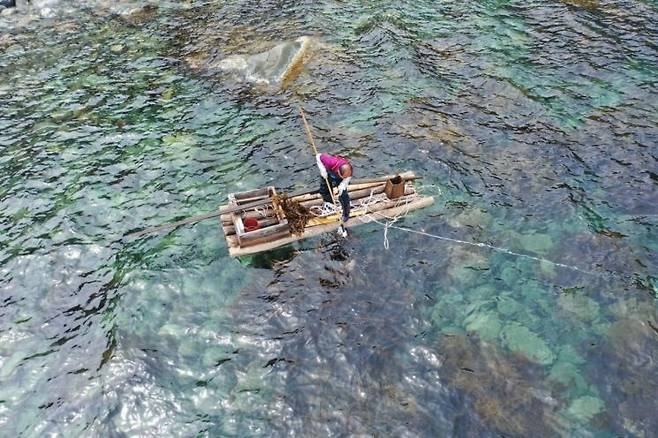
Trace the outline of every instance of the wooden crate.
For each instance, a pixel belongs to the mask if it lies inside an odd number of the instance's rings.
[[[275,207],[269,209],[273,211],[273,217],[266,221],[268,225],[252,231],[246,231],[245,228],[243,218],[247,216],[254,216],[246,211],[231,214],[238,243],[241,248],[263,243],[289,236],[290,232],[288,221],[279,209]],[[269,198],[271,199],[277,194],[274,186],[267,186],[269,187],[243,192],[228,194],[229,206],[238,206]]]

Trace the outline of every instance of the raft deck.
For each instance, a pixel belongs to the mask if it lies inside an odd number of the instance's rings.
[[[275,188],[271,186],[265,188],[244,192],[230,194],[228,204],[220,206],[220,211],[233,210],[220,216],[220,223],[225,236],[230,255],[238,257],[270,250],[304,239],[335,230],[341,226],[341,213],[318,214],[307,221],[302,232],[296,234],[292,233],[288,220],[276,200],[278,195]],[[343,224],[350,227],[370,222],[369,214],[378,219],[393,218],[411,211],[431,205],[434,201],[433,197],[425,197],[418,194],[412,182],[417,178],[413,172],[406,172],[367,180],[354,181],[348,188],[352,207],[349,220]],[[319,193],[307,193],[289,198],[317,212],[323,201]],[[254,228],[255,218],[258,225]],[[239,209],[242,204],[245,208]],[[398,184],[391,183],[396,180]]]

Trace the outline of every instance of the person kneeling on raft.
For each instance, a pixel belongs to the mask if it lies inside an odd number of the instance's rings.
[[[333,205],[333,200],[326,183],[328,180],[332,189],[338,186],[338,195],[342,208],[342,221],[345,222],[349,219],[350,208],[350,200],[347,188],[351,179],[353,172],[352,166],[348,160],[340,156],[334,156],[327,154],[321,153],[316,155],[316,161],[322,177],[322,179],[319,191],[325,204]]]

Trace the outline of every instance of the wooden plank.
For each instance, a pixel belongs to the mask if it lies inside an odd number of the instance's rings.
[[[265,198],[269,197],[270,193],[270,186],[267,187],[255,189],[247,191],[233,193],[234,197],[238,203],[246,201],[250,199],[259,198]]]
[[[416,176],[413,171],[406,171],[398,174],[392,175],[388,175],[380,177],[372,178],[358,179],[351,182],[357,184],[375,183],[376,182],[380,183],[384,183],[388,180],[398,175],[402,178],[406,180],[410,180],[421,179],[423,176]]]
[[[242,213],[242,218],[255,218],[259,219],[264,218],[276,217],[274,212],[270,207],[261,209],[260,211],[250,211]],[[236,213],[229,214],[220,216],[220,220],[225,223],[232,223],[232,215]]]
[[[264,244],[282,239],[287,237],[291,235],[289,230],[287,227],[285,230],[281,230],[274,234],[269,235],[247,241],[242,241],[238,247],[238,249],[244,249],[256,245]]]
[[[251,212],[243,213],[242,217],[250,217],[258,219],[260,223],[264,223],[266,227],[277,222],[276,221],[273,211],[270,209],[265,210],[266,215],[264,216],[257,212]],[[351,196],[351,200],[354,206],[353,211],[362,201],[366,201],[370,195],[370,190],[364,190],[358,194],[361,197],[357,198]],[[228,226],[231,231],[229,234],[234,234],[233,222],[230,215],[222,215],[221,219],[224,226]],[[324,202],[320,199],[302,202],[301,204],[306,207],[319,206]],[[409,184],[406,188],[405,195],[411,195],[416,193],[414,188]],[[384,189],[384,185],[380,184],[374,192],[373,195],[383,193]]]
[[[289,227],[287,223],[280,224],[276,223],[278,224],[258,229],[253,231],[247,232],[241,235],[238,235],[241,246],[245,246],[255,239],[259,239],[264,238],[273,234],[277,234],[284,231],[289,232]]]
[[[266,251],[289,244],[293,242],[322,234],[326,232],[330,232],[336,229],[341,225],[338,221],[334,223],[312,227],[308,229],[302,234],[298,236],[292,235],[286,238],[256,245],[245,248],[240,248],[229,245],[229,252],[231,256],[242,256]],[[391,217],[431,205],[434,201],[434,197],[421,197],[416,200],[404,205],[387,209],[381,210],[380,214]],[[352,218],[345,223],[345,226],[351,227],[367,223],[367,216],[360,218]],[[231,236],[226,236],[228,241]]]
[[[264,200],[269,198],[269,195],[266,195],[262,196],[258,196],[241,199],[237,199],[237,205],[244,205],[255,201]]]
[[[365,197],[370,195],[370,191],[373,190],[375,194],[381,193],[384,191],[385,185],[383,184],[378,184],[373,186],[372,186],[358,190],[348,191],[349,196],[352,201]],[[318,196],[308,200],[302,201],[301,200],[301,204],[305,206],[320,205],[324,202],[321,196]]]
[[[274,218],[258,218],[261,228],[270,226],[275,225],[279,223],[278,219]],[[227,223],[222,223],[223,229],[225,235],[231,235],[235,234],[235,229],[234,225]]]
[[[386,183],[379,183],[357,184],[350,184],[348,187],[348,194],[354,192],[358,190],[382,186],[383,187]],[[298,202],[306,202],[306,201],[322,199],[321,195],[318,192],[313,194],[309,194],[297,196],[290,198]],[[338,189],[334,188],[334,193],[337,194],[337,190]]]

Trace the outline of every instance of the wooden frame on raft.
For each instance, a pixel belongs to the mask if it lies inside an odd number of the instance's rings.
[[[286,218],[277,206],[267,201],[277,195],[274,186],[247,192],[229,194],[229,205],[221,206],[220,210],[232,210],[220,216],[220,221],[227,243],[230,255],[237,257],[270,250],[307,238],[338,229],[341,224],[340,213],[310,219],[301,234],[291,234]],[[423,197],[418,194],[413,186],[413,181],[416,177],[413,172],[406,172],[399,175],[405,182],[403,195],[395,199],[386,198],[372,205],[368,202],[372,196],[383,194],[388,180],[397,175],[389,175],[383,178],[376,178],[355,184],[351,184],[348,189],[354,207],[345,226],[350,227],[370,222],[368,215],[373,214],[383,219],[405,214],[410,211],[428,206],[433,203],[433,197]],[[305,207],[321,205],[323,201],[319,193],[307,193],[290,197]],[[244,231],[243,218],[258,218],[260,228],[252,231]],[[233,210],[244,204],[246,208],[242,211]],[[249,206],[262,201],[258,208]]]

